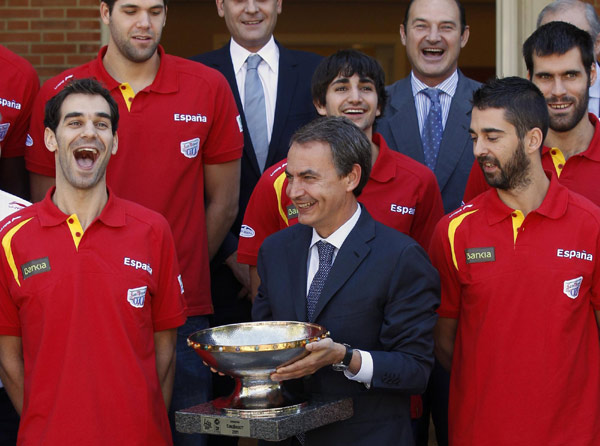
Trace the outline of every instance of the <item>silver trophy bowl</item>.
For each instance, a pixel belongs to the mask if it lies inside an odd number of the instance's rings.
[[[236,381],[235,389],[231,396],[212,401],[215,407],[224,410],[226,414],[245,417],[273,416],[296,412],[302,405],[286,397],[280,383],[270,379],[270,375],[279,367],[295,362],[308,354],[305,348],[306,344],[326,338],[330,335],[322,326],[312,323],[285,321],[270,321],[233,324],[216,327],[199,331],[188,336],[188,345],[193,348],[206,364],[220,372],[233,377]]]

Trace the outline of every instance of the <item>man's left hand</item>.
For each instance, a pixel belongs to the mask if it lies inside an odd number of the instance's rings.
[[[287,366],[278,368],[275,373],[271,374],[271,379],[275,381],[282,381],[292,379],[300,378],[304,376],[312,374],[323,367],[336,363],[341,362],[345,355],[346,349],[342,344],[336,343],[330,338],[311,343],[306,345],[306,350],[309,351],[309,355]]]

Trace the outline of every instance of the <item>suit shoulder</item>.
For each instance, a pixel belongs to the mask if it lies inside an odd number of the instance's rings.
[[[482,84],[479,82],[473,79],[467,77],[463,75],[462,77],[461,75],[460,81],[464,82],[468,89],[472,91],[474,91],[480,88]]]
[[[208,65],[213,65],[213,64],[221,62],[223,58],[228,53],[224,52],[225,47],[223,47],[218,49],[199,54],[196,55],[190,58],[190,60]]]
[[[319,64],[324,57],[315,53],[305,51],[297,50],[283,49],[290,55],[294,57],[297,61],[315,66]]]
[[[407,92],[406,88],[407,84],[410,85],[410,79],[411,78],[407,77],[397,81],[386,87],[386,90],[390,96],[401,94],[406,94]]]

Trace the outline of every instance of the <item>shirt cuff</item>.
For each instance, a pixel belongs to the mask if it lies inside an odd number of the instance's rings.
[[[360,382],[364,384],[367,388],[370,388],[371,383],[373,375],[373,360],[371,354],[368,352],[356,349],[354,351],[358,351],[361,357],[361,367],[357,373],[358,374],[353,375],[349,370],[345,370],[344,373],[347,378],[351,380]]]

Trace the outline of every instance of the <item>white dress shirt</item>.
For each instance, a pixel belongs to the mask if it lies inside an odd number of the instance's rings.
[[[307,283],[307,294],[314,277],[318,271],[319,261],[318,249],[316,243],[322,240],[333,245],[334,249],[332,263],[334,263],[338,252],[349,234],[355,226],[361,214],[361,207],[357,204],[357,209],[350,219],[348,220],[327,238],[322,238],[313,227],[313,234],[309,249]],[[353,375],[349,370],[344,371],[345,376],[350,379],[364,384],[369,388],[373,374],[373,361],[370,353],[356,349],[361,356],[361,367],[357,374]]]
[[[265,99],[266,118],[268,134],[268,139],[270,144],[273,127],[278,83],[279,59],[279,49],[274,40],[272,35],[270,41],[262,47],[257,53],[252,53],[247,50],[231,39],[230,46],[230,53],[239,93],[242,104],[244,104],[245,82],[247,68],[246,61],[249,55],[253,54],[257,54],[263,59],[257,69],[263,88]]]
[[[415,77],[414,73],[411,70],[411,85],[416,108],[420,135],[423,131],[423,126],[431,105],[431,101],[423,91],[429,87]],[[447,121],[452,100],[457,88],[458,82],[458,73],[456,70],[452,75],[441,83],[431,88],[437,88],[443,92],[439,96],[442,112],[442,123],[444,130]]]

